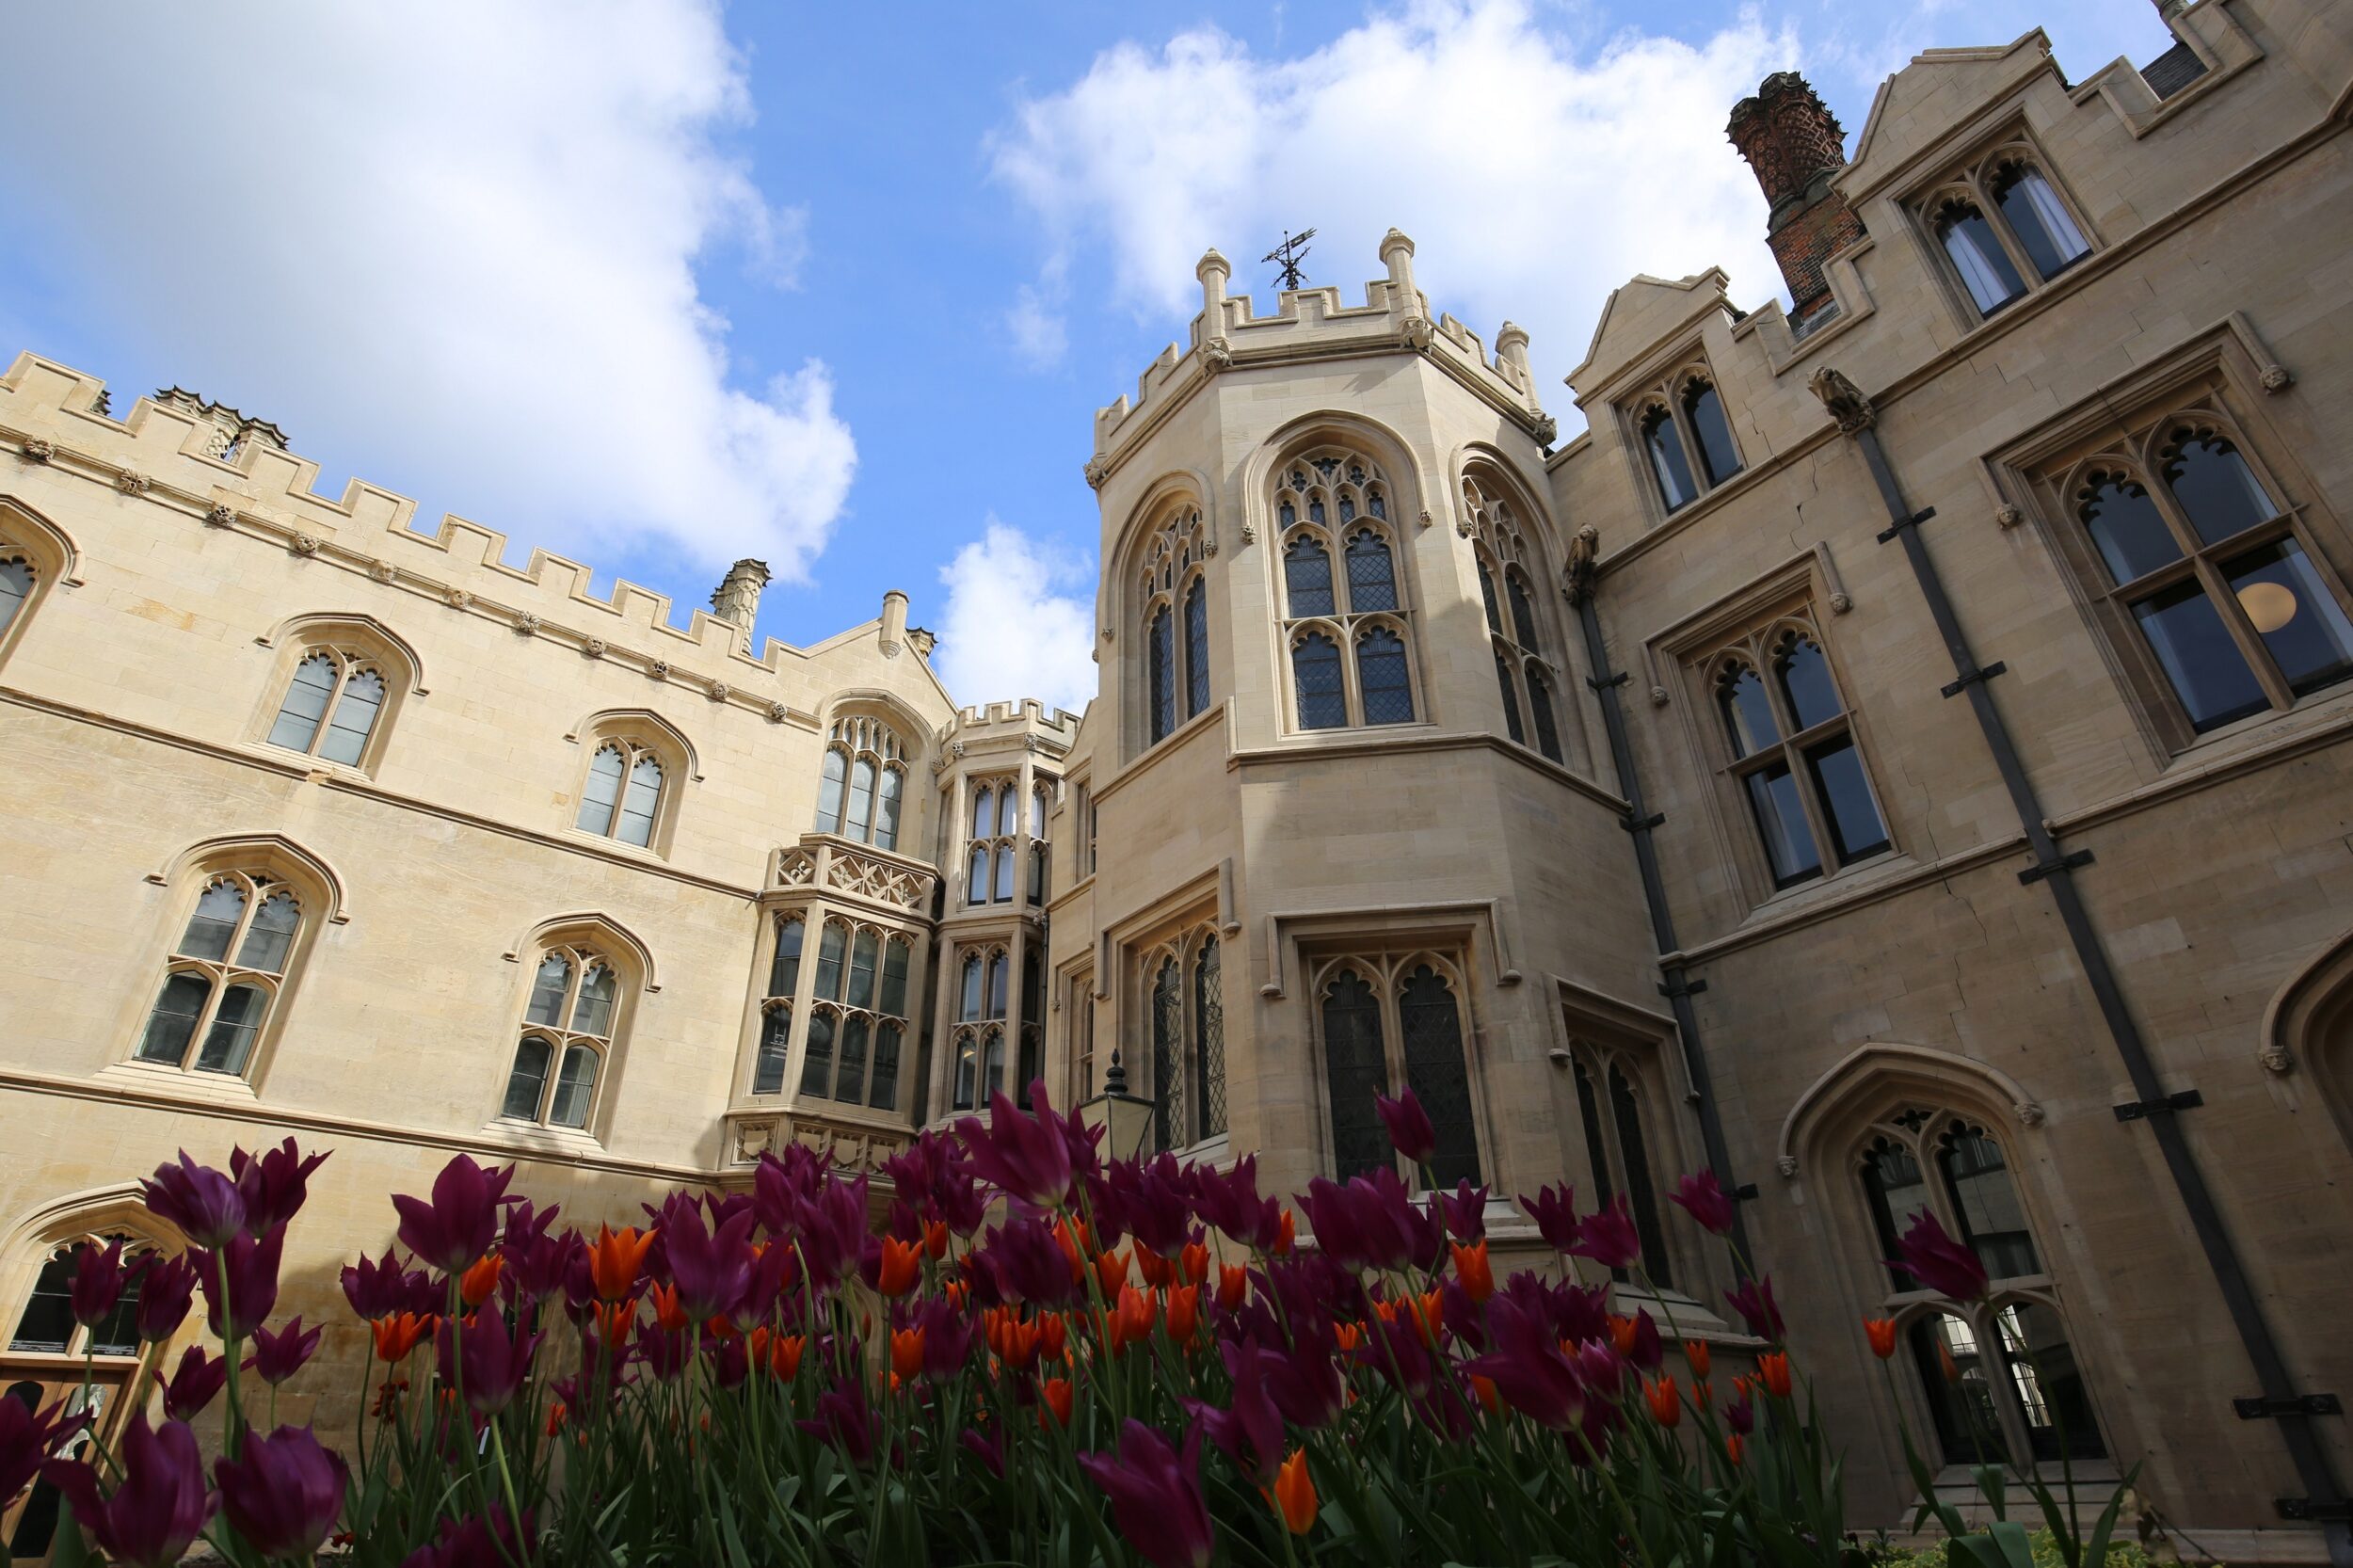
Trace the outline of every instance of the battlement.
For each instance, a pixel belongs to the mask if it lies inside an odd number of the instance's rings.
[[[1024,698],[959,708],[955,720],[942,734],[967,738],[984,737],[994,732],[1020,733],[1033,731],[1065,745],[1073,740],[1081,716],[1058,708],[1049,712],[1038,698]]]
[[[1344,303],[1338,287],[1327,285],[1281,291],[1273,315],[1257,316],[1250,296],[1226,293],[1231,267],[1215,248],[1206,252],[1196,269],[1203,290],[1203,309],[1191,324],[1189,347],[1170,344],[1139,378],[1137,392],[1099,408],[1095,420],[1095,456],[1088,466],[1089,482],[1099,485],[1127,448],[1158,423],[1158,417],[1222,371],[1392,351],[1425,355],[1522,423],[1539,441],[1548,445],[1555,426],[1541,406],[1527,357],[1528,335],[1508,321],[1498,331],[1492,358],[1479,336],[1449,314],[1432,321],[1428,299],[1415,284],[1411,238],[1391,228],[1380,247],[1388,276],[1367,282],[1362,306]]]

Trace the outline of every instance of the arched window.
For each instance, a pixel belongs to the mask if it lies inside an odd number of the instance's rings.
[[[1396,1160],[1371,1101],[1395,1082],[1409,1085],[1430,1115],[1438,1139],[1431,1165],[1437,1186],[1450,1188],[1465,1177],[1480,1180],[1479,1143],[1472,1099],[1459,965],[1425,952],[1401,954],[1366,954],[1329,959],[1313,966],[1333,1126],[1337,1173],[1343,1178]],[[1419,1173],[1407,1173],[1418,1186]]]
[[[806,932],[806,920],[796,913],[780,917],[767,983],[752,1090],[758,1096],[782,1093],[791,1049],[794,1007]]]
[[[1208,709],[1209,699],[1209,619],[1205,578],[1196,576],[1186,592],[1184,602],[1184,664],[1187,675],[1187,718],[1193,716]]]
[[[1362,629],[1357,637],[1358,682],[1368,726],[1410,723],[1415,716],[1405,645],[1399,632],[1385,624],[1373,624]]]
[[[1710,380],[1695,376],[1685,384],[1682,399],[1684,413],[1696,438],[1696,448],[1705,484],[1711,488],[1736,475],[1742,467],[1721,397]]]
[[[1672,1271],[1657,1194],[1657,1179],[1641,1064],[1626,1060],[1626,1054],[1589,1040],[1572,1039],[1570,1066],[1598,1206],[1607,1208],[1623,1193],[1636,1225],[1644,1274],[1653,1285],[1672,1285]],[[1622,1282],[1628,1277],[1627,1270],[1613,1271]]]
[[[1021,810],[1022,799],[1016,778],[1005,777],[980,782],[975,789],[972,815],[973,840],[967,852],[966,903],[970,905],[1016,901],[1016,841],[1022,830]],[[1033,815],[1042,808],[1034,794],[1031,805]]]
[[[1660,498],[1669,514],[1688,504],[1698,493],[1686,454],[1681,433],[1670,409],[1663,405],[1651,407],[1641,419],[1641,434]]]
[[[1176,724],[1176,656],[1172,615],[1164,604],[1153,611],[1149,624],[1149,711],[1151,718],[1151,739],[1156,742],[1173,732]]]
[[[1043,970],[1040,951],[1033,945],[1025,952],[1016,1069],[1011,1096],[1025,1109],[1030,1106],[1030,1085],[1041,1079],[1044,1071],[1044,1023],[1046,1007]]]
[[[1856,1175],[1871,1232],[1884,1257],[1896,1256],[1896,1239],[1924,1211],[1975,1253],[1991,1282],[1986,1302],[1921,1311],[1918,1283],[1892,1262],[1884,1266],[1885,1315],[1904,1319],[1914,1370],[1947,1464],[2100,1457],[2105,1451],[2101,1432],[2007,1153],[1986,1125],[1946,1110],[1907,1104],[1871,1127],[1857,1155]]]
[[[837,834],[887,850],[897,850],[908,752],[894,730],[879,719],[864,716],[838,717],[831,725],[823,770],[815,831]]]
[[[2039,169],[2025,162],[2011,161],[1998,168],[1991,184],[1991,192],[2005,221],[2043,280],[2048,281],[2089,252],[2089,247],[2053,186]]]
[[[501,1110],[502,1117],[562,1128],[586,1129],[612,1042],[621,999],[619,979],[610,962],[589,948],[564,944],[545,951],[536,968]]]
[[[1539,645],[1534,608],[1525,574],[1516,567],[1506,568],[1505,574],[1512,612],[1513,637],[1518,648],[1533,651]]]
[[[1805,620],[1784,618],[1743,638],[1740,644],[1715,656],[1712,690],[1726,741],[1725,776],[1747,803],[1774,888],[1787,888],[1823,874],[1826,851],[1832,865],[1845,866],[1887,850],[1891,840],[1855,739],[1853,722],[1815,628]]]
[[[1564,759],[1549,681],[1541,667],[1531,663],[1526,670],[1530,719],[1538,748],[1545,757],[1556,762],[1563,762]]]
[[[952,1110],[972,1110],[1004,1086],[1004,1023],[1009,1014],[1009,954],[1000,947],[983,951],[968,949],[959,965],[958,1008],[950,1034],[953,1064]]]
[[[913,948],[910,935],[832,917],[822,926],[801,1053],[800,1097],[888,1111],[897,1110],[902,1059],[909,1026],[908,987]],[[792,936],[793,979],[798,979],[799,936]],[[774,1081],[780,1089],[784,1072],[779,1059]],[[781,970],[785,942],[780,937],[778,966]],[[788,928],[797,929],[798,920],[789,920]]]
[[[1278,521],[1286,642],[1291,653],[1295,726],[1302,730],[1408,723],[1416,719],[1411,605],[1398,571],[1397,544],[1389,520],[1388,480],[1376,463],[1345,449],[1327,448],[1304,455],[1277,469],[1272,507]]]
[[[1227,1131],[1226,1090],[1224,1036],[1221,944],[1214,936],[1204,938],[1193,961],[1193,1097],[1198,1124],[1194,1130],[1196,1143]]]
[[[1337,728],[1347,725],[1346,698],[1337,645],[1321,631],[1310,631],[1294,641],[1292,658],[1300,727],[1308,729]]]
[[[137,1059],[196,1071],[241,1076],[248,1071],[262,1029],[283,986],[287,968],[302,928],[301,900],[293,888],[264,873],[230,872],[215,876],[201,890],[184,932],[167,958],[165,977],[137,1048]]]
[[[387,678],[373,658],[358,650],[330,647],[312,648],[296,664],[267,737],[268,744],[346,766],[360,767],[388,697]]]
[[[1993,229],[1974,200],[1949,200],[1937,210],[1934,226],[1940,244],[1980,313],[1991,315],[2025,293],[2025,283]]]
[[[1289,612],[1293,618],[1331,616],[1337,607],[1330,552],[1320,535],[1303,531],[1295,533],[1285,548],[1284,562]]]
[[[615,739],[599,745],[591,758],[575,824],[577,829],[643,848],[651,845],[665,782],[663,761],[649,747],[630,739]]]
[[[1981,316],[1990,316],[2030,291],[2050,281],[2089,253],[2090,247],[2077,220],[2042,167],[2040,153],[2015,141],[1978,157],[1971,167],[1957,171],[1921,203],[1920,211],[1958,280]]]
[[[1205,565],[1215,550],[1198,506],[1184,501],[1166,513],[1138,544],[1136,557],[1141,563],[1138,619],[1144,628],[1144,698],[1146,744],[1155,744],[1207,709],[1210,699],[1209,613]]]
[[[76,1364],[73,1375],[78,1382],[83,1355],[103,1359],[136,1357],[142,1351],[136,1321],[142,1274],[135,1269],[112,1312],[87,1330],[75,1321],[71,1304],[72,1288],[83,1252],[103,1250],[116,1242],[124,1243],[120,1260],[127,1265],[155,1252],[154,1247],[126,1233],[112,1231],[104,1236],[85,1235],[56,1243],[40,1270],[7,1344],[10,1352],[72,1358]]]
[[[1505,653],[1499,651],[1494,656],[1508,735],[1513,743],[1525,744],[1526,738],[1518,703],[1513,664]]]
[[[1154,977],[1151,994],[1152,1085],[1154,1097],[1154,1128],[1158,1148],[1169,1149],[1180,1146],[1185,1127],[1184,1081],[1179,1064],[1183,1051],[1183,1002],[1181,974],[1176,956],[1163,958]]]
[[[1502,494],[1498,478],[1483,469],[1465,476],[1462,500],[1471,537],[1488,632],[1492,642],[1506,734],[1516,744],[1532,744],[1548,760],[1566,763],[1556,696],[1558,679],[1529,564],[1536,560],[1523,533],[1515,505]]]
[[[0,553],[0,634],[5,634],[30,600],[36,583],[35,568],[29,558],[21,552]]]
[[[1505,635],[1493,574],[1485,561],[1481,559],[1477,568],[1487,626],[1491,634],[1499,639]],[[1476,493],[1475,487],[1465,487],[1472,493]]]
[[[1353,611],[1361,612],[1399,608],[1390,550],[1385,536],[1377,530],[1363,527],[1351,536],[1346,548],[1350,604]]]

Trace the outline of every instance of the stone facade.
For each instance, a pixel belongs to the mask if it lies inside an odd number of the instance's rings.
[[[60,1240],[125,1224],[127,1181],[166,1157],[286,1135],[335,1148],[288,1260],[287,1305],[328,1320],[336,1355],[364,1353],[331,1282],[452,1148],[524,1163],[520,1185],[585,1221],[625,1218],[656,1184],[741,1180],[760,1150],[797,1139],[861,1168],[1030,1067],[1134,1141],[1258,1162],[1270,1192],[1366,1161],[1365,1086],[1412,1081],[1439,1114],[1448,1166],[1490,1184],[1497,1246],[1534,1256],[1532,1227],[1503,1197],[1558,1180],[1630,1198],[1664,1306],[1734,1352],[1749,1342],[1717,1307],[1733,1277],[1662,1193],[1675,1173],[1710,1164],[1747,1193],[1741,1227],[1842,1433],[1858,1524],[1905,1515],[1898,1413],[1963,1482],[1939,1342],[2009,1446],[2137,1480],[2151,1516],[2235,1560],[2324,1557],[2313,1512],[2353,1464],[2341,1416],[2234,1412],[2233,1400],[2347,1391],[2342,1290],[2353,1272],[2353,683],[2311,662],[2353,574],[2352,17],[2321,0],[2200,0],[2167,16],[2177,44],[2147,76],[2121,59],[2071,84],[2041,38],[1922,56],[1886,84],[1848,160],[1801,80],[1775,77],[1733,123],[1767,184],[1798,311],[1735,309],[1721,272],[1618,290],[1571,382],[1588,429],[1558,449],[1516,327],[1483,341],[1429,305],[1396,231],[1360,303],[1304,287],[1259,317],[1210,251],[1192,330],[1098,417],[1085,476],[1100,503],[1099,693],[1082,720],[1023,704],[958,709],[904,603],[811,648],[744,648],[752,570],[680,632],[659,599],[543,553],[510,568],[500,538],[356,484],[329,502],[271,427],[176,393],[108,418],[97,382],[28,356],[0,379],[0,551],[30,586],[0,637],[10,1027],[0,1037],[0,1301],[18,1302]],[[1999,1308],[1944,1326],[1883,1267],[1873,1185],[1894,1218],[1929,1206],[1999,1261]],[[275,995],[232,1074],[138,1059],[168,968]],[[279,968],[217,973],[178,947],[206,888],[237,875],[300,906]],[[382,684],[372,730],[286,744],[280,708],[301,669]],[[2233,460],[2264,502],[2226,528],[2146,491]],[[1859,1333],[1865,1315],[1903,1321],[1892,1401]],[[330,1425],[352,1416],[326,1374],[297,1384]],[[550,1052],[518,1089],[518,1043],[543,1027]],[[588,967],[610,972],[611,1011],[580,1011]]]

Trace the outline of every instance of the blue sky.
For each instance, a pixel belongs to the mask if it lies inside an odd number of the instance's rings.
[[[737,554],[776,565],[759,630],[804,644],[873,615],[885,587],[905,587],[959,697],[1084,700],[1096,513],[1081,476],[1095,408],[1121,393],[1197,307],[1193,261],[1214,243],[1271,309],[1265,252],[1285,224],[1321,229],[1308,274],[1353,293],[1380,271],[1373,241],[1393,223],[1415,236],[1423,288],[1489,340],[1506,314],[1527,326],[1551,405],[1575,424],[1560,377],[1579,357],[1607,291],[1631,274],[1725,265],[1744,299],[1775,292],[1753,181],[1721,136],[1730,104],[1771,69],[1803,69],[1857,134],[1879,81],[1920,48],[2008,41],[2039,23],[2076,80],[2121,52],[2142,61],[2169,43],[2149,0],[1412,1],[1408,4],[808,6],[617,0],[558,7],[448,0],[380,8],[247,3],[90,8],[62,0],[16,11],[0,68],[14,145],[0,166],[0,360],[25,347],[106,377],[117,402],[176,381],[280,423],[333,494],[354,474],[507,533],[513,561],[541,544],[674,595],[681,621]]]

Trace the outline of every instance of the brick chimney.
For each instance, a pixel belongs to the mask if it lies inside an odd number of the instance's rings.
[[[1757,93],[1734,106],[1727,136],[1751,165],[1770,205],[1768,237],[1792,297],[1791,325],[1800,328],[1833,302],[1823,270],[1826,258],[1865,233],[1860,218],[1828,183],[1845,166],[1844,133],[1835,117],[1801,74],[1780,72],[1764,79]]]
[[[771,571],[762,561],[744,559],[734,563],[710,600],[717,617],[741,628],[747,640],[752,629],[762,589],[771,578]]]

